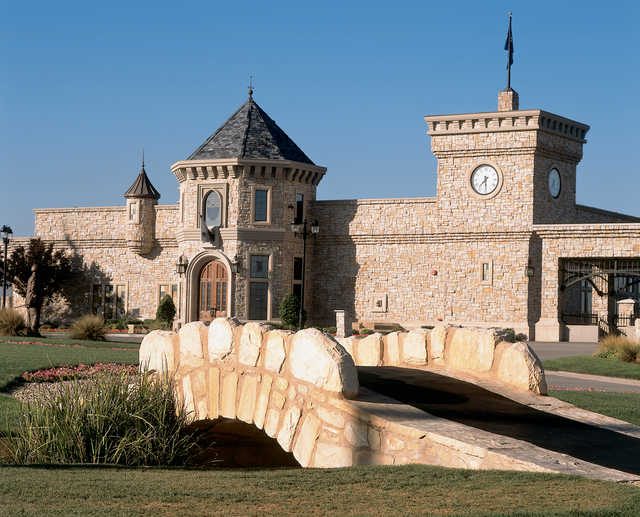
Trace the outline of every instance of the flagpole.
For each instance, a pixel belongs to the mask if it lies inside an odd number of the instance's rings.
[[[511,89],[510,83],[511,81],[511,67],[512,45],[513,45],[512,38],[511,26],[512,16],[512,12],[509,12],[509,18],[508,41],[508,58],[507,56],[508,64],[508,78],[507,89]]]

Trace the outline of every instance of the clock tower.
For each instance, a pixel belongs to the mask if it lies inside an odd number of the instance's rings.
[[[509,87],[498,94],[498,111],[425,117],[431,139],[431,149],[438,160],[438,214],[441,231],[454,232],[497,232],[530,231],[533,224],[552,223],[571,223],[575,217],[576,167],[582,156],[582,149],[589,126],[542,110],[520,110],[518,94]]]

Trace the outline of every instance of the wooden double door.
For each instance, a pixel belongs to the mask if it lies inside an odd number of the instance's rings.
[[[200,273],[199,288],[199,320],[207,322],[216,317],[223,317],[227,316],[227,295],[228,279],[226,269],[222,263],[216,260],[213,260],[205,265]]]

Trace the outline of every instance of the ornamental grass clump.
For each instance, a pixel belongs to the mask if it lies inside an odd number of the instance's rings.
[[[26,323],[24,318],[17,310],[10,308],[0,309],[0,335],[11,336],[17,336],[23,334],[26,327]]]
[[[75,321],[71,329],[71,337],[74,339],[81,339],[97,341],[103,341],[105,336],[104,321],[101,317],[93,315],[86,315]]]
[[[26,404],[15,433],[10,439],[10,451],[14,462],[21,464],[67,464],[72,463],[117,464],[130,466],[182,464],[188,458],[194,442],[192,435],[185,431],[188,416],[183,404],[179,403],[174,394],[174,383],[170,378],[141,374],[132,376],[124,372],[119,374],[106,373],[87,380],[77,380],[66,383],[42,400]]]
[[[601,341],[601,345],[593,355],[595,357],[610,359],[617,359],[626,362],[636,362],[640,363],[640,343],[632,340],[627,337],[618,335],[608,335]]]

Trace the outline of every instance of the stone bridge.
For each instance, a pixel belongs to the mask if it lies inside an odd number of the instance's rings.
[[[393,367],[402,371],[429,371],[479,384],[484,387],[536,402],[546,391],[544,373],[536,356],[526,344],[502,342],[500,334],[492,330],[437,327],[432,331],[420,330],[337,340],[315,329],[306,329],[294,333],[251,322],[243,325],[233,318],[217,318],[208,327],[200,322],[188,323],[177,332],[155,331],[145,336],[140,349],[140,363],[143,368],[173,374],[179,394],[195,422],[201,424],[223,418],[251,424],[273,439],[303,467],[338,467],[369,464],[396,464],[415,463],[479,469],[508,469],[593,475],[593,465],[516,440],[437,417],[359,386],[357,365],[376,367]],[[622,479],[615,472],[599,467],[597,478]]]

